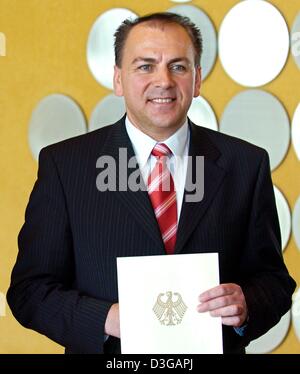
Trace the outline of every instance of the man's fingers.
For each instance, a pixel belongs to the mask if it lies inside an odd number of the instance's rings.
[[[221,308],[210,311],[210,315],[214,317],[233,317],[241,315],[244,313],[244,309],[242,305],[238,304],[234,304],[236,305],[231,305]]]
[[[234,301],[231,295],[228,296],[220,297],[201,303],[197,308],[198,312],[203,312],[210,311],[224,307],[233,303]]]
[[[238,286],[233,284],[222,284],[218,286],[206,291],[203,293],[199,295],[199,300],[200,302],[204,302],[211,299],[216,298],[234,293],[237,289]]]
[[[242,289],[239,285],[228,283],[230,284],[222,284],[203,293],[199,297],[199,301],[202,303],[196,307],[199,313],[210,312],[210,315],[214,317],[222,317],[222,324],[237,327],[241,326],[244,322],[247,316],[247,307]]]
[[[235,327],[240,327],[244,322],[246,318],[246,311],[242,304],[235,304],[216,309],[210,311],[210,315],[213,317],[221,317],[222,319],[222,324]]]

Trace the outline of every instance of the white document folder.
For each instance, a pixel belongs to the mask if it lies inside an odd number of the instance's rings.
[[[203,292],[219,284],[218,253],[202,253],[200,254],[189,254],[127,257],[117,258],[118,282],[121,338],[121,352],[127,354],[196,354],[223,353],[221,317],[212,317],[207,313],[197,313],[198,296]]]

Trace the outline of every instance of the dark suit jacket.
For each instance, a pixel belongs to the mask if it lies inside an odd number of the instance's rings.
[[[112,155],[117,161],[119,148],[127,148],[130,158],[134,153],[122,118],[117,124],[45,148],[40,152],[38,178],[32,192],[26,212],[25,223],[19,235],[19,252],[7,298],[13,313],[21,324],[37,331],[66,347],[67,353],[90,353],[119,352],[119,339],[110,338],[104,345],[104,325],[108,311],[112,304],[118,302],[116,256],[165,255],[164,248],[157,222],[147,192],[111,192],[99,192],[96,187],[96,178],[100,171],[96,167],[96,161],[102,155]],[[290,307],[295,284],[282,261],[280,234],[267,153],[263,150],[238,139],[190,124],[191,136],[189,155],[201,155],[205,157],[205,187],[203,201],[196,203],[183,203],[177,234],[176,253],[219,252],[220,278],[221,283],[233,282],[242,286],[249,310],[249,321],[245,336],[241,337],[230,327],[223,327],[224,352],[242,352],[251,339],[258,337],[272,327]]]

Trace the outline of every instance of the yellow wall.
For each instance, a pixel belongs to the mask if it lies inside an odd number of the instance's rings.
[[[93,23],[99,14],[113,7],[126,7],[141,15],[149,12],[165,10],[176,4],[166,0],[154,0],[150,1],[130,0],[109,1],[97,0],[0,0],[0,31],[6,35],[6,57],[0,57],[0,168],[1,172],[0,195],[0,291],[5,293],[9,284],[10,274],[17,252],[17,234],[23,222],[24,212],[36,176],[37,166],[28,147],[28,122],[34,107],[40,99],[49,94],[57,92],[69,95],[79,103],[88,119],[97,101],[110,92],[98,84],[88,70],[85,53],[88,34]],[[37,333],[24,329],[14,319],[6,305],[6,317],[0,317],[0,353],[62,353],[64,349]],[[202,95],[210,102],[219,120],[226,105],[233,96],[244,89],[232,81],[224,72],[218,60],[210,76],[206,79],[202,88]],[[290,55],[283,72],[271,83],[262,88],[273,94],[283,103],[291,119],[300,98],[300,72]],[[282,190],[292,209],[300,192],[300,164],[291,145],[284,161],[273,173],[273,181]],[[210,17],[218,31],[225,14],[238,0],[195,0],[191,4],[201,7]],[[292,237],[285,252],[285,260],[293,277],[300,283],[300,254]],[[300,8],[300,0],[272,0],[271,2],[280,10],[290,27]],[[300,353],[300,344],[291,328],[289,334],[275,353]]]

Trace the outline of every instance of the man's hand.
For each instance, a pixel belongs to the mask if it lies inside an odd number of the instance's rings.
[[[222,284],[203,293],[199,297],[199,301],[202,303],[197,306],[198,312],[205,312],[209,311],[211,316],[222,317],[222,324],[235,327],[239,327],[243,325],[247,319],[248,313],[247,307],[244,295],[241,287],[236,284],[229,283],[227,284]]]
[[[118,305],[117,303],[112,305],[108,313],[104,328],[106,336],[107,335],[114,336],[120,338],[120,329],[119,310],[119,303]]]

